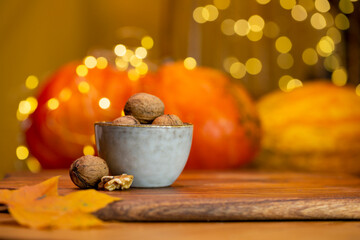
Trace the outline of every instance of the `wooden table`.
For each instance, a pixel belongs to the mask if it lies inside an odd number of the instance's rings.
[[[104,227],[84,230],[39,230],[29,229],[18,225],[8,213],[2,212],[0,216],[0,239],[104,239],[207,239],[284,239],[360,239],[360,221],[341,220],[333,221],[264,221],[212,222],[107,222]],[[36,175],[28,174],[14,174],[0,182],[0,188],[10,188],[14,189],[25,184],[32,184],[58,174],[65,174],[59,184],[59,192],[64,194],[76,190],[69,181],[65,172],[51,171]],[[336,182],[331,182],[331,176],[315,176],[316,180],[327,179],[326,184],[322,187],[327,187],[331,190],[324,199],[337,196],[341,191],[345,192],[341,201],[348,199],[352,201],[358,197],[356,190],[360,188],[357,184],[358,178],[350,176],[335,176]],[[246,179],[251,178],[261,190],[266,196],[266,184],[255,180],[262,176],[265,182],[267,176],[277,176],[276,179],[292,179],[311,178],[311,175],[284,173],[277,175],[265,173],[245,173],[237,172],[242,177],[236,178],[236,172],[227,172],[222,178],[225,189],[229,180],[226,176],[230,176],[235,181],[240,180],[246,183]],[[200,182],[207,173],[186,172],[172,187],[170,193],[182,186],[182,189],[186,189],[184,183],[195,177],[200,176],[196,181]],[[297,189],[302,193],[298,196],[306,196],[303,192],[311,188],[310,181],[298,182],[304,189]],[[142,189],[136,189],[123,194],[129,197],[142,194]],[[315,192],[319,192],[321,197],[324,192],[318,186],[316,182]],[[285,180],[281,182],[277,181],[278,187],[291,181]],[[144,189],[141,199],[145,197],[150,192]],[[214,173],[218,176],[224,173]],[[275,189],[269,189],[270,193]],[[161,190],[167,192],[166,188]],[[354,205],[356,209],[360,206]],[[309,198],[312,202],[314,199]]]

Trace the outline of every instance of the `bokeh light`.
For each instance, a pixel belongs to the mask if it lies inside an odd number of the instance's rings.
[[[335,45],[332,39],[333,38],[327,37],[329,36],[326,36],[322,37],[317,45],[317,47],[316,49],[319,55],[325,57],[326,57],[332,54],[332,53],[335,49]]]
[[[127,49],[126,48],[123,44],[119,44],[115,46],[114,49],[114,53],[118,56],[124,56],[126,52]]]
[[[59,100],[64,102],[69,100],[71,98],[72,94],[71,90],[68,88],[64,88],[64,90],[63,88],[59,94]]]
[[[146,49],[151,49],[153,47],[154,43],[153,39],[149,36],[144,36],[141,41],[141,45]]]
[[[335,20],[335,25],[337,28],[341,30],[345,30],[349,28],[350,27],[350,23],[348,19],[344,14],[340,13],[336,15]]]
[[[85,94],[89,92],[90,91],[90,87],[89,83],[85,81],[81,81],[78,85],[78,88],[79,92]]]
[[[358,84],[355,89],[355,93],[360,97],[360,84]]]
[[[135,56],[140,59],[144,59],[147,55],[147,50],[143,47],[139,47],[137,48],[136,48],[135,52]]]
[[[83,154],[86,155],[93,155],[95,154],[95,150],[93,146],[89,145],[87,145],[83,147]]]
[[[135,55],[134,55],[130,57],[130,61],[129,61],[131,65],[131,66],[135,67],[139,66],[142,62],[142,59],[139,58]]]
[[[263,34],[263,31],[255,32],[251,30],[247,35],[247,38],[251,41],[256,42],[254,41],[258,41],[262,38]]]
[[[140,78],[140,74],[137,69],[130,69],[128,72],[128,78],[132,81],[136,81]]]
[[[146,63],[142,62],[140,62],[142,63],[138,66],[136,68],[140,75],[144,75],[147,74],[148,70],[148,65]]]
[[[18,109],[21,114],[29,114],[31,110],[31,105],[28,101],[24,100],[22,101],[20,101],[18,108]]]
[[[88,73],[88,68],[84,65],[79,65],[78,67],[77,65],[76,72],[79,77],[85,77]]]
[[[38,78],[36,76],[32,75],[31,75],[27,77],[25,82],[25,86],[29,89],[34,89],[38,86],[39,82]]]
[[[235,31],[234,30],[235,21],[231,19],[225,19],[221,24],[221,29],[222,33],[228,36],[234,35]]]
[[[270,38],[274,38],[278,37],[279,33],[280,33],[280,29],[278,25],[278,24],[274,23],[276,22],[268,21],[270,22],[266,22],[265,25],[264,30],[264,34],[265,36]]]
[[[96,67],[99,69],[105,69],[107,67],[108,63],[107,59],[104,57],[101,57],[97,58],[97,63]]]
[[[26,99],[26,103],[27,101],[30,105],[30,109],[29,114],[33,113],[36,109],[38,105],[38,102],[36,98],[31,96],[27,98]]]
[[[118,57],[115,60],[115,64],[118,70],[123,71],[127,70],[128,66],[129,66],[129,62],[128,62],[124,60],[122,59],[124,58]]]
[[[340,43],[342,38],[341,35],[340,31],[334,27],[332,27],[328,29],[326,35],[330,37],[333,41],[336,44]]]
[[[328,0],[315,0],[315,7],[317,11],[324,13],[324,12],[328,12],[330,9],[330,4]]]
[[[296,4],[296,1],[294,0],[280,0],[280,3],[281,7],[287,10],[289,10],[293,8]]]
[[[316,50],[312,48],[308,48],[304,50],[302,54],[302,58],[305,64],[310,65],[315,65],[318,61],[318,56],[316,51],[314,51]]]
[[[202,11],[203,16],[206,21],[215,21],[217,18],[219,14],[218,9],[213,5],[208,5],[203,8],[203,13]]]
[[[294,60],[291,54],[287,53],[284,53],[280,54],[277,58],[277,63],[280,68],[284,69],[288,69],[292,67],[294,63]]]
[[[93,56],[87,56],[84,60],[84,64],[87,68],[91,69],[96,67],[97,63],[97,61],[95,57]]]
[[[263,30],[265,23],[264,19],[261,16],[257,15],[253,15],[248,19],[248,23],[250,27],[251,31],[255,32],[259,32]]]
[[[217,8],[221,10],[224,10],[228,8],[231,2],[230,0],[214,0],[213,2],[216,7]]]
[[[285,75],[281,77],[278,82],[279,87],[282,91],[286,92],[288,91],[287,86],[289,81],[293,79],[290,75]]]
[[[184,67],[189,70],[191,70],[195,68],[197,64],[196,60],[195,59],[191,57],[187,57],[184,61]]]
[[[26,164],[31,173],[36,173],[40,172],[41,168],[41,166],[39,162],[36,158],[32,157],[28,157],[30,158],[26,159]]]
[[[29,151],[27,147],[23,145],[21,145],[17,147],[16,150],[16,155],[19,160],[26,160],[24,159],[28,158],[29,154]]]
[[[99,102],[99,107],[102,109],[108,109],[110,107],[111,103],[109,99],[105,97],[104,97],[100,99]]]
[[[244,64],[240,62],[236,61],[237,62],[232,63],[229,70],[230,73],[233,78],[240,79],[244,77],[246,73],[246,68]]]
[[[319,13],[314,13],[311,18],[310,22],[313,28],[314,28],[318,30],[322,29],[326,27],[326,21],[323,15]]]
[[[332,74],[331,79],[334,84],[338,86],[344,86],[346,84],[347,80],[347,71],[343,68],[338,68],[340,69],[336,69]]]
[[[262,64],[260,60],[256,58],[251,58],[247,60],[245,66],[246,66],[246,70],[249,74],[254,75],[258,74],[258,72],[259,74],[262,68]]]
[[[264,5],[270,2],[270,0],[256,0],[257,2],[258,3],[262,5]]]
[[[333,54],[334,55],[331,55],[325,58],[324,62],[324,66],[327,71],[332,72],[336,69],[338,69],[340,66],[340,60],[338,56]]]
[[[235,22],[234,27],[234,29],[235,33],[239,35],[240,36],[244,36],[248,34],[250,30],[250,26],[248,22],[244,19],[239,19],[239,20]]]
[[[201,24],[206,22],[206,20],[203,16],[203,12],[204,8],[202,7],[198,7],[194,9],[193,14],[193,18],[196,22]]]
[[[287,84],[287,91],[291,91],[295,89],[303,86],[302,80],[301,82],[299,79],[291,79]]]
[[[282,36],[278,38],[275,43],[276,50],[281,53],[286,53],[290,51],[292,47],[292,44],[289,38],[285,36]]]
[[[294,20],[299,21],[304,21],[307,17],[307,13],[306,9],[302,6],[301,5],[297,5],[293,7],[291,11],[291,14]]]
[[[226,72],[230,73],[230,69],[231,65],[239,61],[238,60],[236,57],[228,57],[224,59],[223,64],[223,68],[224,68]]]
[[[349,0],[340,0],[339,3],[339,8],[343,13],[348,14],[352,13],[354,11],[354,7],[353,3]]]
[[[52,98],[47,101],[47,106],[50,110],[54,110],[58,108],[59,106],[59,102],[56,98]]]

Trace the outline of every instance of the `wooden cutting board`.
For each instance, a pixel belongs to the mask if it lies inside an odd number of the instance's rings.
[[[185,171],[171,187],[147,189],[132,188],[125,191],[106,192],[111,195],[123,198],[123,200],[111,204],[95,214],[104,220],[137,221],[233,221],[256,220],[303,220],[360,219],[360,177],[340,174],[273,173],[259,172],[225,171]],[[56,175],[61,175],[59,186],[60,195],[79,190],[71,183],[67,171],[63,171],[45,171],[39,174],[21,173],[7,175],[0,183],[0,189],[13,189],[26,185],[31,185]]]

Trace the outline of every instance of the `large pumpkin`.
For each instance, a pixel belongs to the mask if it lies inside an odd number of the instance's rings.
[[[307,83],[302,87],[287,93],[279,91],[274,92],[262,98],[257,105],[262,123],[264,134],[262,143],[263,149],[257,162],[259,166],[270,168],[275,168],[317,171],[327,171],[360,172],[360,97],[355,94],[355,89],[350,87],[338,87],[328,81],[314,81],[316,82]]]
[[[135,82],[128,80],[126,72],[115,71],[110,67],[103,70],[91,69],[85,78],[78,77],[75,72],[76,65],[72,64],[64,67],[49,80],[39,95],[39,107],[31,117],[32,124],[26,133],[28,143],[31,153],[36,156],[45,168],[66,167],[76,158],[81,155],[84,145],[92,144],[93,126],[94,121],[110,121],[120,115],[127,98],[136,92],[147,92],[159,96],[165,104],[165,112],[179,115],[183,121],[194,123],[194,133],[193,144],[188,163],[186,168],[201,168],[222,169],[240,166],[250,161],[254,156],[259,148],[260,128],[255,106],[244,89],[237,85],[230,83],[229,79],[219,72],[208,68],[196,68],[192,70],[186,70],[182,63],[163,65],[157,73],[151,73]],[[64,88],[70,89],[73,94],[69,100],[61,102],[57,110],[49,110],[45,103],[51,98],[59,98],[59,95]],[[84,80],[90,84],[90,93],[79,93],[78,88],[79,81]],[[107,97],[111,102],[110,108],[105,110],[98,107],[100,97]]]

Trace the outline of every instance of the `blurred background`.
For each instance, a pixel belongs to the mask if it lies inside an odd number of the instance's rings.
[[[130,1],[108,0],[104,1],[88,0],[68,0],[56,1],[34,0],[29,1],[11,0],[1,0],[0,5],[0,92],[2,117],[0,145],[3,154],[0,164],[0,174],[15,170],[29,169],[35,172],[40,170],[40,163],[29,155],[23,131],[25,121],[30,113],[37,109],[31,105],[36,98],[39,90],[53,72],[65,64],[75,60],[82,61],[88,56],[95,56],[99,65],[99,56],[105,56],[108,62],[116,56],[122,56],[122,47],[133,49],[133,53],[141,46],[137,55],[140,59],[147,58],[146,71],[156,71],[164,62],[185,61],[185,66],[191,69],[194,65],[210,67],[224,72],[236,84],[243,85],[255,101],[273,90],[288,92],[306,82],[316,79],[326,79],[334,85],[339,86],[349,85],[354,93],[360,96],[360,52],[359,48],[360,34],[360,12],[359,3],[355,0],[330,1],[326,0],[250,0],[246,1],[224,0],[155,0],[151,1],[141,0]],[[129,64],[119,60],[113,65],[122,71],[126,71]],[[138,76],[130,72],[130,80],[137,80]],[[27,105],[31,106],[28,110],[22,111]],[[81,76],[81,69],[77,69],[77,73]]]

